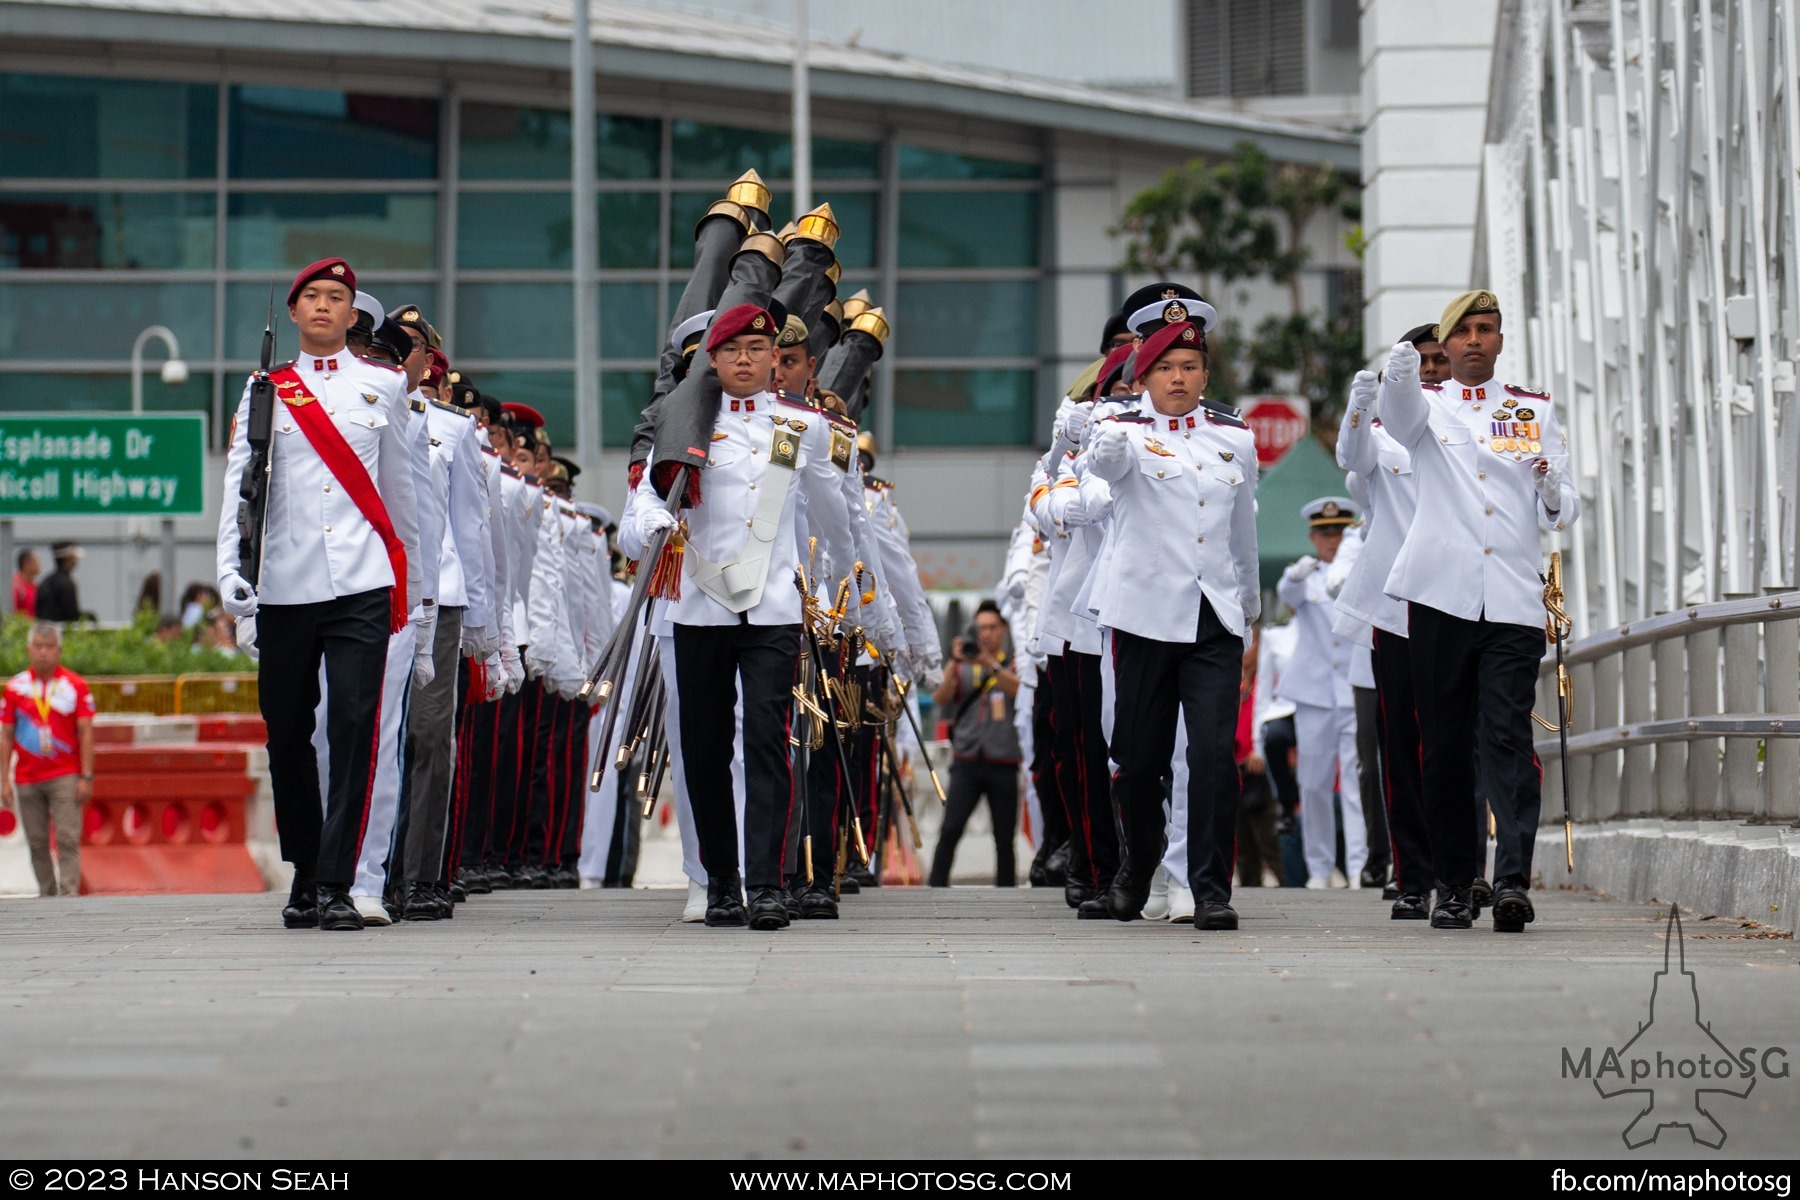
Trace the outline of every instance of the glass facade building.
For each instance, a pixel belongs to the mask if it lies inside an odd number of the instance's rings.
[[[487,392],[540,407],[562,439],[573,441],[571,134],[568,112],[482,100],[244,84],[20,73],[0,73],[0,412],[128,408],[130,347],[139,330],[161,323],[175,332],[192,373],[182,387],[147,386],[147,408],[208,411],[215,441],[255,355],[272,284],[278,308],[295,269],[316,258],[341,253],[355,265],[362,287],[389,306],[418,303],[443,332],[453,359]],[[948,153],[892,135],[876,140],[814,136],[814,202],[830,201],[842,227],[840,295],[867,287],[892,315],[893,433],[900,446],[1029,445],[1049,364],[1046,193],[1042,162]],[[753,167],[771,184],[776,226],[792,217],[792,147],[785,129],[718,123],[675,107],[623,112],[603,98],[597,134],[598,290],[603,445],[623,447],[647,395],[671,309],[691,266],[693,224],[734,177]],[[293,347],[293,328],[277,312],[279,344]]]

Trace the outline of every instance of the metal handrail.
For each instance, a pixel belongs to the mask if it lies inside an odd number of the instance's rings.
[[[1570,644],[1564,657],[1575,683],[1568,742],[1570,781],[1576,819],[1588,821],[1626,817],[1723,818],[1783,822],[1800,821],[1800,591],[1784,590],[1770,595],[1732,598],[1628,623]],[[1545,769],[1545,794],[1561,788],[1557,738],[1534,744]],[[1538,712],[1556,712],[1554,659],[1547,658],[1539,679]]]

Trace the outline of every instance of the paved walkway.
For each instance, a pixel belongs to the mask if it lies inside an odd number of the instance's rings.
[[[514,893],[475,898],[453,922],[340,935],[279,929],[276,896],[0,902],[0,1151],[33,1156],[365,1156],[1034,1156],[1132,1154],[1593,1156],[1625,1152],[1620,1134],[1642,1102],[1560,1077],[1561,1048],[1620,1046],[1644,1019],[1665,936],[1657,909],[1564,892],[1541,897],[1539,925],[1522,938],[1391,923],[1373,893],[1281,891],[1241,893],[1242,932],[1204,935],[1165,925],[1077,922],[1051,892],[887,890],[847,900],[847,919],[764,934],[679,925],[676,891]],[[1800,1046],[1800,965],[1793,943],[1691,918],[1684,943],[1706,1020],[1729,1047]],[[1792,1153],[1800,1079],[1759,1079],[1749,1097],[1708,1103],[1730,1135],[1722,1153],[1699,1149],[1677,1130],[1634,1159]],[[1685,991],[1665,981],[1657,1031],[1680,1027]]]

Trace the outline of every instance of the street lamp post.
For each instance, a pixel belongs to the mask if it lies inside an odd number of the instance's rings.
[[[144,329],[134,340],[131,359],[132,413],[140,416],[143,411],[143,391],[144,351],[151,338],[160,338],[169,353],[161,369],[160,378],[165,385],[178,386],[186,382],[189,368],[181,357],[178,343],[173,332],[166,327],[158,325]],[[160,552],[160,572],[165,598],[174,595],[176,563],[175,522],[165,517],[161,523]]]

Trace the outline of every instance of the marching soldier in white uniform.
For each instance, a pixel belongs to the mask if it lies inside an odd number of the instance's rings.
[[[1331,628],[1337,611],[1325,568],[1336,560],[1347,527],[1357,518],[1350,501],[1339,496],[1314,500],[1302,509],[1317,556],[1305,556],[1286,569],[1277,587],[1278,597],[1295,612],[1296,644],[1280,683],[1280,698],[1294,702],[1302,831],[1310,888],[1357,886],[1368,852],[1358,778],[1355,707],[1350,675],[1354,642]],[[1346,862],[1342,874],[1336,868],[1337,821],[1333,808],[1334,789],[1341,798]]]
[[[800,657],[802,605],[792,574],[809,556],[794,531],[802,494],[808,525],[835,563],[856,562],[840,467],[833,464],[829,428],[813,408],[778,400],[769,389],[777,323],[765,308],[743,304],[717,314],[705,346],[723,387],[708,456],[704,497],[686,512],[687,537],[680,564],[680,595],[661,605],[656,632],[673,643],[682,760],[708,880],[706,925],[780,929],[789,923],[783,896],[783,857],[794,787],[788,741]],[[745,777],[744,862],[740,871],[731,778],[732,716],[741,685],[743,690]],[[621,528],[621,549],[637,558],[650,537],[677,524],[662,504],[639,504],[632,530]],[[895,645],[892,629],[870,628],[877,641]],[[745,881],[749,888],[748,912],[739,894]],[[652,487],[647,471],[638,489]]]
[[[1116,764],[1115,801],[1121,824],[1121,864],[1106,898],[1113,917],[1127,921],[1139,917],[1166,846],[1162,782],[1174,752],[1178,719],[1188,733],[1189,882],[1195,901],[1194,925],[1201,929],[1237,929],[1238,917],[1230,902],[1239,783],[1234,751],[1242,655],[1260,606],[1254,496],[1257,474],[1254,438],[1236,416],[1201,401],[1207,377],[1204,333],[1192,320],[1173,319],[1146,339],[1137,352],[1137,377],[1148,389],[1140,414],[1103,420],[1078,462],[1085,509],[1107,512],[1106,568],[1093,589],[1091,606],[1100,625],[1111,630],[1115,706],[1111,753]]]
[[[420,595],[419,550],[410,462],[401,439],[406,377],[397,369],[360,361],[350,354],[344,338],[354,319],[355,275],[343,259],[325,259],[302,270],[287,295],[289,316],[299,328],[299,357],[272,373],[276,395],[262,561],[256,588],[242,575],[236,514],[228,503],[221,514],[217,562],[220,592],[228,611],[238,618],[257,617],[260,707],[267,726],[271,777],[283,858],[295,866],[295,881],[282,917],[288,926],[356,930],[364,924],[348,894],[360,852],[370,794],[379,701],[389,635],[406,624],[412,598]],[[247,388],[233,422],[223,494],[234,497],[250,460]],[[322,781],[311,744],[321,658],[330,682],[327,712],[328,778]]]
[[[1407,341],[1392,350],[1377,406],[1384,426],[1411,454],[1418,490],[1418,509],[1386,585],[1388,594],[1408,602],[1410,639],[1422,746],[1424,787],[1439,896],[1430,921],[1435,928],[1469,928],[1473,919],[1471,890],[1480,865],[1475,829],[1477,743],[1497,829],[1493,916],[1496,931],[1519,932],[1535,917],[1528,893],[1540,804],[1541,772],[1532,746],[1530,714],[1545,644],[1540,533],[1561,534],[1579,515],[1579,498],[1568,472],[1567,447],[1546,393],[1496,382],[1493,366],[1503,347],[1500,305],[1492,292],[1478,289],[1453,300],[1438,325],[1452,374],[1442,385],[1420,385],[1418,350]]]

